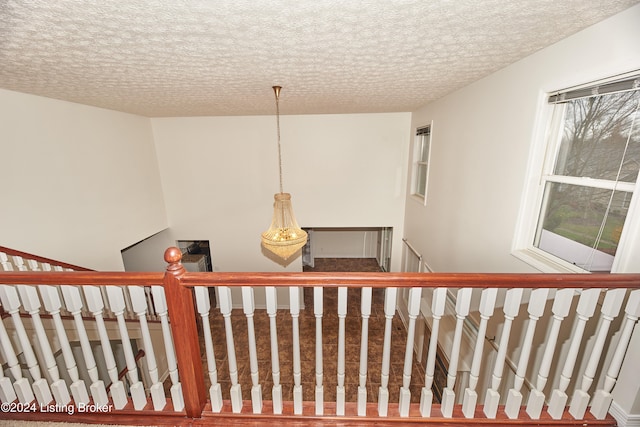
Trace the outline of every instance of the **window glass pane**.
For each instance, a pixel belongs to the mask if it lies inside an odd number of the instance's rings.
[[[640,91],[617,93],[573,100],[567,103],[561,144],[555,167],[554,174],[600,179],[615,180],[622,161],[620,181],[635,183],[640,165],[640,118],[634,116],[638,115],[637,108],[640,101]],[[626,152],[625,147],[631,133],[631,137]]]
[[[420,161],[426,163],[428,162],[429,152],[429,136],[430,135],[426,134],[421,136],[422,141],[421,142],[421,152]]]
[[[427,165],[423,164],[417,164],[417,175],[416,180],[417,178],[415,193],[421,196],[425,196],[426,192],[427,172]]]
[[[617,248],[632,194],[627,192],[617,191],[613,195],[611,190],[548,182],[546,185],[541,220],[536,235],[536,247],[588,271],[610,271]]]

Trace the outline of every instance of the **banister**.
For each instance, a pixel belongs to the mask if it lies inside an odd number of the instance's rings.
[[[86,271],[68,272],[64,271],[60,272],[55,271],[45,272],[25,271],[21,272],[11,271],[0,272],[0,282],[7,283],[31,285],[36,285],[45,283],[49,285],[99,286],[108,286],[112,285],[125,286],[133,285],[142,286],[161,286],[163,282],[163,272],[100,272]]]
[[[233,421],[235,416],[242,415],[240,422],[271,422],[275,423],[294,422],[370,422],[379,424],[417,422],[415,418],[399,417],[395,408],[388,418],[374,420],[370,415],[365,420],[356,416],[348,409],[345,416],[305,417],[301,418],[292,415],[293,409],[286,402],[283,416],[249,414],[243,410],[241,415],[228,413],[228,402],[221,414],[211,414],[203,371],[201,351],[196,324],[197,314],[195,309],[192,288],[220,286],[231,287],[272,287],[377,288],[498,288],[507,289],[514,288],[623,289],[640,289],[640,274],[542,274],[482,273],[288,273],[235,272],[197,273],[186,272],[180,262],[182,254],[178,248],[169,248],[165,253],[165,260],[168,264],[166,272],[96,272],[88,271],[62,272],[50,271],[0,272],[0,285],[44,285],[103,286],[160,286],[164,289],[181,384],[184,395],[184,414],[186,420]],[[446,418],[446,423],[451,425],[482,424],[523,424],[523,420],[489,419],[475,417],[474,421],[464,418],[457,405],[453,411],[453,418]],[[571,420],[552,420],[544,418],[532,422],[538,424],[569,425]],[[411,406],[410,416],[416,415],[416,406]],[[592,425],[600,422],[588,418]],[[174,412],[170,416],[175,418],[179,414]]]
[[[268,286],[281,287],[298,286],[307,287],[322,286],[327,288],[338,287],[359,288],[365,286],[375,288],[395,287],[400,288],[425,287],[472,288],[484,288],[488,287],[501,288],[537,288],[541,287],[558,288],[602,288],[605,281],[605,288],[640,288],[640,274],[548,274],[544,273],[524,274],[502,273],[378,273],[342,272],[338,273],[308,272],[273,273],[269,272],[257,273],[252,272],[240,273],[235,272],[199,273],[186,272],[181,279],[181,284],[185,286],[227,286],[231,287],[252,286]]]
[[[180,262],[182,254],[178,248],[173,247],[166,250],[164,256],[165,261],[169,264],[164,275],[164,288],[169,316],[171,320],[170,326],[174,339],[174,343],[183,393],[186,415],[191,418],[200,418],[204,409],[207,399],[196,324],[196,314],[193,302],[192,292],[180,284],[185,273],[185,269]]]
[[[41,263],[47,263],[65,268],[69,268],[76,271],[91,271],[90,269],[83,267],[47,258],[5,247],[0,246],[0,252],[3,252],[8,255],[15,256],[20,256],[25,259],[29,259],[37,261]]]

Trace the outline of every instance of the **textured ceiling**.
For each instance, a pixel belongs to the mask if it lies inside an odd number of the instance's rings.
[[[154,117],[177,116],[274,114],[273,84],[282,85],[281,108],[282,114],[392,112],[413,110],[635,4],[638,0],[237,0],[127,0],[91,1],[81,0],[30,1],[0,0],[0,84],[2,88]]]

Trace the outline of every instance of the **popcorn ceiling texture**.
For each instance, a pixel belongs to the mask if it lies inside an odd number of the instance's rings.
[[[120,0],[98,1],[74,0],[36,1],[0,0],[0,88],[28,93],[152,117],[274,114],[273,84],[283,85],[281,114],[355,113],[412,111],[605,18],[636,4],[638,0],[195,0]]]

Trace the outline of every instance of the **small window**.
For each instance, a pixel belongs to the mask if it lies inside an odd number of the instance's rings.
[[[414,157],[413,174],[414,174],[412,190],[412,195],[417,197],[426,204],[427,186],[428,180],[429,164],[431,141],[431,125],[428,126],[419,128],[417,128],[414,146]]]
[[[598,272],[611,272],[626,225],[630,220],[639,222],[640,218],[628,218],[640,167],[640,75],[628,79],[562,92],[549,97],[549,102],[553,110],[544,166],[539,180],[536,222],[531,225],[530,244],[533,251],[538,251],[539,256],[550,258],[577,271]]]

